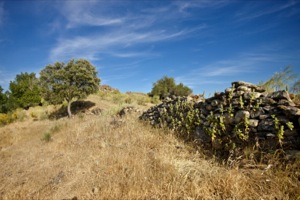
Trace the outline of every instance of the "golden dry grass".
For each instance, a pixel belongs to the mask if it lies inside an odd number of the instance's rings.
[[[230,169],[209,159],[204,159],[203,155],[194,149],[175,138],[170,131],[159,129],[154,129],[149,126],[138,121],[137,114],[126,117],[120,120],[110,115],[109,107],[113,109],[113,105],[106,102],[99,102],[95,96],[90,100],[97,101],[97,106],[106,105],[106,113],[100,116],[86,115],[69,119],[64,118],[54,121],[49,120],[16,122],[0,128],[0,199],[70,199],[74,198],[81,199],[257,199],[299,199],[299,183],[288,177],[284,171],[264,171],[260,169]],[[51,134],[51,141],[47,142],[43,140],[45,132]]]

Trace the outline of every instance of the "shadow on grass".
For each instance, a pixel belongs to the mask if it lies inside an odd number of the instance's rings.
[[[76,101],[71,104],[71,109],[72,115],[76,115],[76,114],[84,112],[90,108],[96,105],[94,104],[96,103],[89,101]],[[49,115],[49,118],[52,119],[58,119],[69,116],[68,115],[67,110],[67,106],[64,106],[64,104],[61,108],[54,112]]]

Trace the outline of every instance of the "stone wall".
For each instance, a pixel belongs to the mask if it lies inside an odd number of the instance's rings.
[[[232,82],[232,87],[228,88],[223,92],[215,93],[213,97],[205,99],[199,98],[185,97],[174,97],[165,101],[161,104],[151,108],[140,116],[140,119],[148,121],[155,126],[166,126],[177,131],[185,138],[196,141],[203,146],[217,150],[224,153],[228,152],[233,149],[237,149],[242,150],[246,147],[252,147],[257,150],[265,152],[274,151],[277,149],[290,150],[300,150],[300,112],[299,105],[295,105],[286,91],[279,91],[268,94],[263,88],[253,84],[241,81]]]

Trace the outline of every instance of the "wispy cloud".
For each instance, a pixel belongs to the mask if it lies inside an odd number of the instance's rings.
[[[177,40],[191,36],[200,31],[206,28],[205,24],[199,24],[195,27],[191,28],[186,28],[180,25],[178,19],[185,16],[180,13],[180,5],[177,3],[172,3],[165,6],[156,6],[155,9],[139,9],[139,3],[125,2],[111,2],[90,0],[88,1],[67,1],[61,6],[57,8],[64,17],[58,24],[53,22],[52,27],[53,30],[63,26],[61,23],[65,20],[65,33],[60,36],[55,45],[50,51],[50,60],[65,59],[72,57],[80,57],[89,58],[95,60],[99,59],[108,54],[115,57],[124,58],[151,56],[158,55],[148,51],[150,43],[164,42],[172,40]],[[77,32],[72,29],[82,26],[86,26],[86,28],[95,27],[92,32]],[[125,12],[123,7],[133,6],[133,8]],[[174,23],[179,24],[175,26],[169,26]],[[187,5],[190,7],[195,5]],[[116,12],[118,10],[121,12]]]
[[[59,7],[59,11],[60,10],[62,15],[64,15],[68,22],[66,27],[69,28],[75,28],[79,26],[101,26],[114,25],[122,23],[122,19],[117,17],[101,15],[97,14],[98,13],[103,13],[105,12],[105,8],[107,8],[106,4],[110,4],[108,2],[102,1],[86,0],[88,1],[64,1],[63,6]]]
[[[181,82],[193,88],[204,88],[208,86],[225,84],[229,86],[231,81],[242,79],[244,79],[249,76],[258,73],[263,68],[265,63],[271,63],[275,60],[279,58],[283,61],[288,60],[287,56],[270,53],[271,54],[266,53],[256,52],[251,52],[249,53],[242,53],[238,55],[234,59],[222,60],[217,61],[209,64],[197,67],[192,70],[181,76],[176,77],[176,81]]]
[[[288,2],[282,5],[275,4],[274,6],[262,10],[262,8],[258,9],[256,7],[247,6],[245,10],[241,11],[236,14],[237,21],[248,21],[267,15],[274,14],[292,7],[300,2],[292,1],[288,1]],[[248,8],[250,7],[250,9]]]
[[[177,38],[184,36],[194,30],[184,30],[172,33],[161,30],[163,31],[158,31],[142,33],[131,33],[133,32],[126,33],[122,33],[116,32],[105,35],[97,35],[81,37],[77,37],[70,39],[60,39],[56,47],[51,50],[50,55],[51,59],[62,59],[70,57],[85,57],[89,56],[95,59],[99,58],[99,55],[104,53],[111,52],[111,54],[120,57],[129,57],[145,55],[147,52],[132,53],[128,53],[128,49],[132,46],[147,43],[171,40]],[[120,52],[123,48],[127,49],[125,53]]]
[[[4,22],[4,13],[5,15],[4,11],[5,13],[4,6],[4,2],[0,2],[0,28],[3,24]]]

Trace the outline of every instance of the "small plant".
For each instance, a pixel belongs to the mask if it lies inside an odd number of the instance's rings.
[[[282,145],[282,141],[284,138],[284,125],[280,124],[280,123],[276,116],[275,115],[271,115],[272,119],[273,117],[275,129],[277,130],[277,134],[276,134],[279,141],[280,145]],[[287,122],[286,125],[290,130],[293,130],[294,126],[292,122]]]
[[[287,122],[286,124],[288,128],[292,131],[294,128],[294,126],[292,122]]]
[[[233,108],[231,103],[230,102],[228,109],[228,113],[230,117],[231,117],[235,116],[233,114]]]
[[[239,99],[239,103],[242,109],[243,107],[244,109],[244,102],[242,97],[241,95]]]
[[[253,109],[256,110],[259,108],[262,102],[262,99],[258,99],[260,100],[256,101],[256,104],[255,104]]]
[[[52,136],[50,132],[45,132],[47,133],[44,133],[42,140],[46,142],[50,142],[52,140]]]

